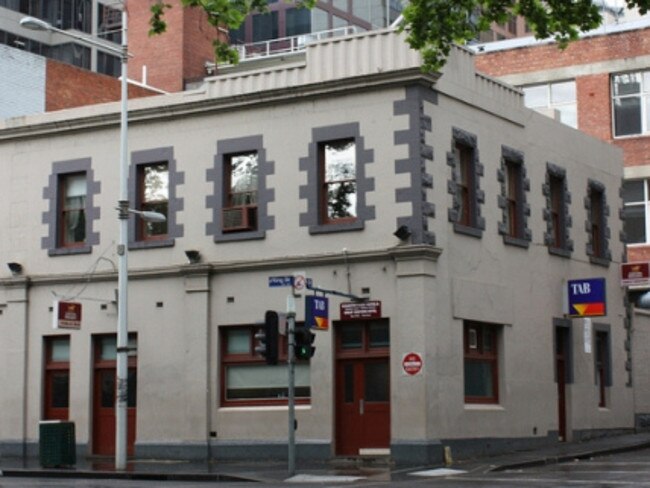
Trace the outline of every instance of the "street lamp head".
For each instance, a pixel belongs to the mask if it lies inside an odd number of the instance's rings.
[[[20,25],[25,28],[32,30],[43,31],[48,31],[52,30],[52,25],[45,21],[31,16],[24,16],[20,21]]]
[[[139,214],[144,221],[156,223],[166,222],[166,216],[161,213],[152,211],[141,211]]]

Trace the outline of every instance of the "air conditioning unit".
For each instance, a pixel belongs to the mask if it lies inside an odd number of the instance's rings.
[[[254,206],[234,206],[234,207],[225,207],[222,212],[222,232],[244,231],[255,230],[256,224],[257,208]]]

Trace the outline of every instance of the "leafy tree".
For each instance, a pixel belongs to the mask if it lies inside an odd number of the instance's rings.
[[[562,48],[578,37],[580,32],[596,28],[603,22],[598,8],[599,0],[410,0],[403,11],[404,21],[401,28],[407,33],[407,42],[422,53],[424,61],[423,70],[436,70],[443,66],[453,43],[463,44],[477,38],[478,34],[488,29],[492,22],[504,23],[515,14],[523,16],[537,38],[554,37]],[[237,29],[249,14],[255,11],[262,12],[268,10],[268,0],[181,0],[183,6],[204,9],[208,14],[209,22],[216,27]],[[151,8],[152,13],[150,36],[165,31],[164,12],[171,6],[159,0]],[[221,61],[237,63],[237,52],[221,41],[215,41],[215,54]],[[650,0],[624,0],[628,8],[638,8],[643,15],[650,7]],[[302,0],[299,4],[310,9],[316,4],[316,0]]]

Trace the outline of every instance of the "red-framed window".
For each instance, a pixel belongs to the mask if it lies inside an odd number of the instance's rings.
[[[44,366],[45,370],[44,393],[43,418],[47,420],[67,420],[69,416],[70,363],[70,338],[67,336],[53,336],[44,338],[44,349],[45,357]]]
[[[471,321],[464,321],[464,381],[465,403],[499,403],[498,374],[498,336],[500,329],[498,325]]]
[[[277,365],[268,365],[263,357],[256,354],[254,350],[257,341],[254,336],[260,326],[224,326],[220,328],[221,360],[221,406],[237,406],[286,404],[288,395],[287,354],[288,348],[286,335],[279,335],[279,360]],[[295,393],[296,403],[308,404],[310,400],[311,390],[310,367],[309,359],[295,362]]]
[[[550,199],[551,236],[551,246],[557,248],[561,249],[565,247],[565,230],[564,225],[565,203],[565,194],[564,189],[565,181],[563,176],[553,174],[549,175]]]
[[[589,193],[590,207],[590,220],[589,218],[592,256],[596,258],[606,258],[605,247],[605,242],[606,238],[605,234],[604,191],[592,186]]]
[[[59,221],[58,247],[78,247],[84,245],[86,241],[86,210],[87,188],[87,178],[85,172],[77,173],[63,174],[59,176],[59,193],[60,197],[59,208]]]
[[[598,406],[602,408],[607,407],[607,387],[611,386],[610,345],[609,335],[607,331],[595,331],[595,361],[596,383],[598,387]]]
[[[507,218],[507,235],[514,238],[523,238],[523,226],[522,217],[523,215],[521,197],[523,193],[523,187],[522,166],[520,163],[507,159],[505,160],[506,190],[506,202],[507,208],[506,212]]]
[[[383,357],[389,354],[390,343],[389,324],[388,320],[371,320],[373,321],[345,322],[341,322],[337,323],[336,336],[336,348],[337,358],[348,358],[361,357],[366,358],[375,356],[379,357]]]
[[[354,221],[357,217],[357,188],[356,165],[356,144],[354,139],[341,139],[336,141],[320,142],[319,147],[319,161],[321,188],[320,197],[320,210],[322,222],[328,224]]]
[[[138,165],[137,169],[139,210],[156,212],[161,214],[168,218],[169,196],[169,170],[167,161],[157,163]],[[166,219],[164,222],[151,222],[141,218],[138,221],[138,234],[139,240],[148,240],[163,239],[167,238],[168,232],[168,223]]]
[[[225,158],[226,162],[224,166],[225,198],[223,213],[223,232],[252,231],[257,230],[258,198],[258,182],[259,160],[257,151],[250,151],[241,153],[229,155]]]
[[[457,187],[459,207],[458,218],[458,223],[462,225],[470,227],[475,225],[474,219],[476,200],[476,194],[474,180],[475,175],[474,160],[474,148],[460,142],[456,142],[454,147],[458,173]]]

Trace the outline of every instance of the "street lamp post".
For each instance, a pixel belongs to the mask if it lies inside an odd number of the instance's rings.
[[[82,43],[100,48],[119,56],[121,60],[121,107],[120,132],[119,198],[118,202],[119,240],[117,247],[118,259],[118,310],[117,333],[117,378],[115,412],[116,422],[115,455],[115,470],[122,470],[126,469],[127,447],[127,410],[128,388],[128,323],[127,319],[128,305],[128,221],[130,212],[137,214],[146,220],[157,221],[164,221],[166,217],[155,212],[144,212],[130,209],[128,198],[128,148],[127,144],[128,126],[128,97],[127,70],[128,54],[127,31],[127,14],[125,6],[122,10],[122,38],[120,47],[92,38],[59,29],[40,19],[32,17],[24,17],[19,24],[27,29],[55,32],[75,39]]]

